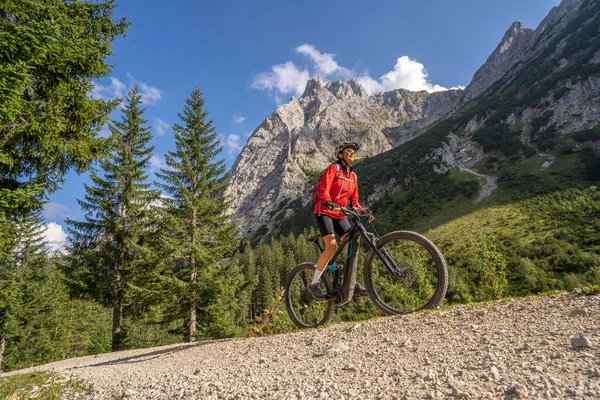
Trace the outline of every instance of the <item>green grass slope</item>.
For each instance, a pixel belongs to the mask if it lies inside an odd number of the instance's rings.
[[[600,190],[594,186],[584,190],[572,189],[536,197],[516,203],[485,208],[426,232],[442,251],[448,263],[450,280],[448,295],[448,302],[464,302],[488,300],[505,296],[518,296],[560,289],[572,290],[577,287],[600,284]]]

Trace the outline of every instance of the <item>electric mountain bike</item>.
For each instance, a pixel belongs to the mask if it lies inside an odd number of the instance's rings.
[[[369,217],[369,213],[361,213],[357,210],[341,207],[342,212],[352,221],[353,225],[349,233],[339,245],[329,264],[321,277],[320,287],[325,296],[325,300],[318,301],[310,294],[308,287],[313,277],[316,265],[310,262],[305,262],[296,266],[287,276],[284,295],[287,310],[292,321],[300,328],[311,328],[327,323],[332,319],[336,307],[341,306],[353,299],[355,287],[361,237],[365,240],[369,249],[364,262],[364,281],[368,295],[379,310],[388,315],[409,313],[422,309],[429,309],[438,307],[445,297],[448,284],[448,273],[446,263],[439,249],[427,238],[419,233],[408,231],[394,231],[380,237],[366,230],[360,220]],[[319,241],[320,235],[306,239],[322,249]],[[340,255],[346,259],[341,263],[334,263]],[[345,255],[341,254],[347,244]]]

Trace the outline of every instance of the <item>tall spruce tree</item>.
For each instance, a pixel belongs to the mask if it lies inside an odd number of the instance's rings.
[[[146,172],[154,147],[149,145],[151,134],[143,117],[144,109],[140,108],[142,99],[137,86],[133,86],[125,98],[125,104],[122,109],[123,114],[121,123],[114,121],[110,126],[111,134],[110,138],[111,146],[110,156],[100,162],[100,166],[104,174],[103,178],[95,172],[91,175],[93,186],[85,185],[86,193],[84,200],[79,200],[80,207],[86,212],[85,221],[68,220],[68,230],[73,240],[72,259],[66,270],[72,284],[113,310],[112,335],[112,350],[118,350],[122,344],[122,314],[125,309],[132,312],[145,308],[140,299],[144,294],[143,288],[148,285],[155,264],[152,259],[154,253],[149,244],[156,226],[153,204],[158,201],[159,193],[150,189]]]
[[[165,240],[166,252],[170,257],[174,267],[174,275],[180,289],[179,311],[171,317],[182,317],[184,321],[184,336],[187,341],[194,341],[197,335],[198,325],[197,311],[201,308],[207,310],[205,297],[212,292],[202,285],[211,285],[203,280],[215,275],[210,269],[218,268],[222,260],[234,250],[237,244],[235,238],[237,230],[226,212],[228,203],[224,196],[225,182],[225,161],[217,161],[216,157],[222,150],[213,123],[204,107],[201,89],[197,86],[186,101],[183,112],[178,114],[183,125],[175,124],[173,128],[176,150],[168,152],[165,157],[167,168],[162,169],[157,175],[162,181],[159,185],[170,197],[165,200],[165,220],[171,233]]]
[[[114,1],[17,0],[5,0],[0,4],[0,61],[1,66],[0,89],[0,360],[5,347],[5,339],[9,329],[10,310],[16,298],[16,277],[12,258],[19,243],[16,221],[41,206],[44,196],[56,189],[69,169],[85,170],[99,154],[102,142],[97,135],[116,103],[88,97],[93,85],[92,79],[108,76],[111,66],[104,61],[112,54],[112,41],[124,33],[129,23],[124,19],[113,21]]]
[[[85,170],[98,155],[102,142],[97,135],[116,104],[87,96],[94,86],[92,79],[109,75],[111,66],[104,61],[112,54],[112,41],[127,30],[128,22],[124,19],[113,21],[114,1],[18,0],[4,0],[0,6],[0,62],[1,66],[0,93],[0,254],[11,251],[11,236],[14,232],[14,214],[26,215],[27,211],[39,207],[44,196],[55,189],[69,169]]]
[[[14,263],[18,266],[23,264],[32,259],[41,257],[46,258],[47,254],[45,246],[44,225],[44,219],[42,215],[42,209],[35,209],[24,215],[15,215],[15,223],[16,233],[15,237],[17,245],[12,252],[12,258]]]

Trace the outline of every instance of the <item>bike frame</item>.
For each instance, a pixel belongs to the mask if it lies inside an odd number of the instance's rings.
[[[399,271],[398,267],[392,258],[381,254],[376,247],[375,241],[371,239],[371,235],[361,223],[358,218],[353,218],[354,225],[345,238],[339,245],[331,260],[335,260],[341,253],[347,245],[345,264],[345,268],[342,287],[338,289],[339,273],[339,269],[330,268],[332,264],[328,265],[326,268],[332,270],[334,278],[332,284],[335,293],[329,297],[340,297],[336,303],[339,306],[346,304],[352,299],[355,287],[358,259],[358,255],[360,247],[360,240],[363,236],[368,244],[393,276],[397,276],[402,275]],[[393,268],[388,261],[388,260],[392,260]],[[341,294],[338,296],[336,292]]]

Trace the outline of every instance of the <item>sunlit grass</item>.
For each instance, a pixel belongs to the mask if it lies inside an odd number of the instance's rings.
[[[65,378],[56,374],[45,372],[33,372],[25,374],[18,374],[2,378],[0,378],[0,399],[5,400],[56,399],[81,398],[86,395],[92,395],[92,390],[91,385],[84,384],[72,378]]]

